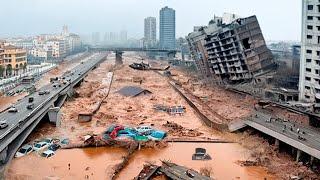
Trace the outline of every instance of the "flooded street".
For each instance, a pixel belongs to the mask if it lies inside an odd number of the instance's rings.
[[[134,58],[126,57],[124,65],[114,67],[114,57],[111,56],[97,68],[88,74],[79,88],[75,89],[77,96],[68,100],[61,109],[61,126],[57,127],[44,122],[28,137],[28,142],[46,137],[59,138],[69,138],[71,144],[82,143],[84,135],[93,134],[99,136],[112,124],[118,124],[131,127],[136,127],[143,124],[168,133],[165,140],[176,139],[203,140],[226,140],[223,134],[204,125],[195,112],[177,92],[173,90],[165,78],[152,71],[136,71],[127,66],[134,61]],[[117,179],[124,180],[132,179],[137,176],[147,161],[160,165],[162,160],[168,160],[178,164],[198,171],[202,168],[212,168],[213,177],[219,179],[277,179],[260,166],[246,167],[240,166],[238,161],[252,160],[251,150],[246,149],[236,143],[169,143],[166,148],[141,149],[133,154],[129,159],[129,163],[120,173]],[[49,176],[67,180],[80,179],[109,179],[116,166],[122,162],[124,156],[128,154],[128,150],[116,148],[106,147],[107,148],[63,149],[58,150],[54,156],[48,159],[40,157],[34,153],[22,158],[15,158],[9,166],[6,175],[7,179],[43,179]],[[94,102],[99,100],[94,95],[99,89],[102,80],[109,71],[114,71],[114,76],[109,95],[95,114],[90,122],[82,123],[78,121],[78,114],[84,111]],[[119,94],[118,90],[127,86],[140,86],[153,93],[134,97],[126,97]],[[165,112],[157,111],[153,107],[158,104],[173,106],[183,106],[187,109],[183,115],[171,115]],[[212,159],[208,161],[192,161],[192,155],[198,147],[205,148]],[[140,83],[134,82],[135,77],[144,80]],[[170,125],[175,125],[181,128],[175,129],[168,126],[168,121]],[[67,167],[70,162],[70,171]]]

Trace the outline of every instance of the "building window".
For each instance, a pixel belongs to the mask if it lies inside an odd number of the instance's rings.
[[[308,10],[313,10],[313,5],[308,5]]]
[[[311,63],[311,59],[306,59],[307,64],[308,63]]]
[[[310,96],[306,95],[305,96],[306,99],[310,99]]]
[[[307,81],[311,81],[311,77],[305,77],[306,82]]]
[[[307,55],[308,54],[312,54],[312,50],[306,50]]]
[[[311,68],[306,68],[307,73],[308,72],[311,72]]]
[[[309,86],[305,86],[305,89],[310,90],[311,88]]]
[[[307,35],[307,39],[312,39],[312,35]]]
[[[315,74],[319,74],[319,69],[315,69]]]
[[[313,26],[312,25],[308,25],[307,28],[309,30],[313,30]]]
[[[309,16],[308,15],[307,20],[313,20],[313,16]]]

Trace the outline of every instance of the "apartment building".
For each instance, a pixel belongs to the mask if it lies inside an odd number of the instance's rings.
[[[273,60],[271,52],[267,47],[256,16],[246,17],[248,18],[238,18],[238,16],[233,16],[228,15],[225,21],[225,17],[216,17],[212,20],[210,22],[208,26],[201,28],[194,32],[188,35],[187,39],[189,43],[190,49],[196,62],[198,58],[199,63],[196,63],[202,74],[207,77],[211,77],[213,82],[219,84],[232,83],[239,83],[245,81],[250,81],[274,68],[275,64]],[[198,39],[192,38],[198,34],[199,34]],[[231,21],[232,17],[236,18],[232,21]],[[232,22],[230,23],[224,23],[226,22]]]
[[[320,4],[319,0],[302,0],[302,22],[301,47],[300,66],[299,89],[299,98],[301,101],[313,103],[320,103]]]
[[[156,18],[154,17],[148,17],[144,19],[144,34],[145,46],[148,47],[154,47],[156,46],[157,38],[156,20]]]
[[[46,42],[46,46],[50,48],[52,51],[52,58],[56,59],[57,58],[62,58],[66,56],[65,40],[55,39],[51,39]]]
[[[21,48],[18,48],[14,46],[10,45],[8,46],[3,46],[0,48],[2,52],[2,61],[0,61],[0,65],[5,68],[5,75],[9,76],[10,75],[17,75],[21,72],[26,69],[27,63],[27,51]]]
[[[167,49],[175,49],[176,33],[175,11],[175,10],[166,6],[160,10],[160,15],[159,30],[160,48]]]

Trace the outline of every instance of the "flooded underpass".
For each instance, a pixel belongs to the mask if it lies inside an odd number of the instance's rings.
[[[88,134],[101,135],[111,124],[120,124],[125,126],[136,127],[140,125],[146,125],[169,133],[165,140],[176,139],[199,140],[224,140],[222,134],[204,125],[192,109],[178,93],[171,88],[165,78],[151,71],[136,71],[127,66],[134,61],[134,58],[126,58],[124,65],[114,67],[114,58],[108,56],[108,60],[104,62],[87,76],[80,87],[76,89],[77,96],[67,101],[61,109],[62,114],[61,127],[56,127],[45,123],[37,128],[28,139],[28,142],[47,137],[58,138],[65,137],[69,138],[71,144],[83,142],[83,137]],[[213,177],[220,179],[276,179],[263,168],[258,166],[248,167],[242,166],[237,162],[251,160],[250,151],[235,143],[168,143],[167,147],[163,148],[141,149],[132,155],[127,166],[121,171],[117,179],[132,179],[138,175],[142,168],[144,163],[149,162],[160,164],[160,160],[167,160],[198,171],[202,168],[212,168]],[[53,157],[46,159],[34,153],[21,158],[15,158],[9,166],[6,175],[7,179],[43,179],[50,176],[60,179],[109,179],[116,165],[122,161],[124,155],[128,154],[127,149],[105,147],[101,148],[89,148],[81,149],[77,148],[68,150],[59,149]],[[82,123],[78,122],[78,115],[94,102],[99,100],[92,96],[99,88],[102,80],[109,71],[114,71],[114,76],[110,93],[90,122]],[[148,90],[153,93],[134,97],[125,97],[118,93],[118,90],[127,86],[138,86]],[[159,104],[170,106],[182,106],[187,109],[183,115],[171,115],[165,112],[155,110],[154,106]],[[192,161],[192,155],[198,147],[205,148],[212,159],[208,161]],[[141,79],[141,82],[133,82],[137,78]]]

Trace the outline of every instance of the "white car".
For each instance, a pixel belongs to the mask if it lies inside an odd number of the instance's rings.
[[[10,113],[14,113],[18,112],[17,108],[13,106],[9,108],[8,112]]]
[[[45,142],[49,144],[49,145],[53,143],[53,139],[51,138],[45,138],[40,141]]]
[[[47,158],[51,157],[55,154],[54,151],[51,150],[48,150],[44,151],[42,154],[41,152],[41,156]]]
[[[148,126],[140,126],[134,129],[137,131],[138,131],[139,134],[146,135],[151,134],[154,130],[154,129]]]
[[[33,148],[34,151],[39,151],[44,149],[48,147],[50,144],[46,142],[39,142],[35,144]]]
[[[33,150],[33,149],[32,145],[27,144],[23,146],[16,152],[15,157],[18,158],[26,155],[31,153]]]

